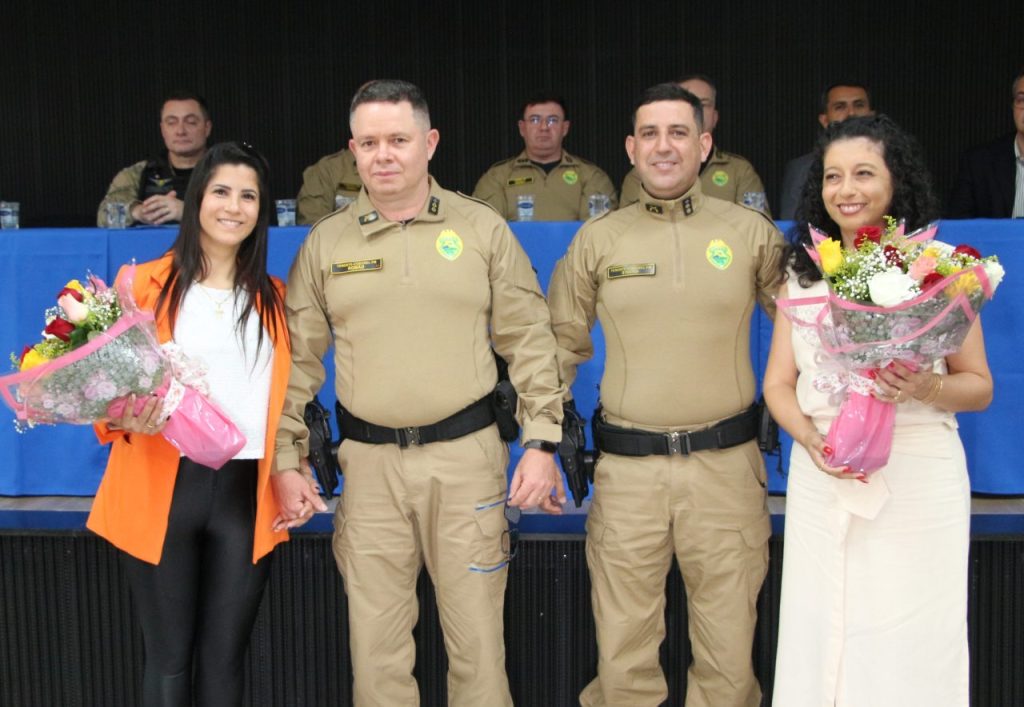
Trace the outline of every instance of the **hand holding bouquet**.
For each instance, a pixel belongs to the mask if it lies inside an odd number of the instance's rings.
[[[934,224],[907,236],[902,225],[887,217],[887,228],[869,227],[858,229],[853,249],[844,248],[841,243],[810,227],[814,247],[806,249],[820,270],[829,289],[828,296],[778,300],[778,307],[799,329],[828,355],[826,371],[814,385],[820,389],[845,390],[845,399],[829,431],[827,443],[833,450],[828,463],[867,473],[886,465],[891,445],[895,409],[892,401],[885,402],[874,396],[873,371],[899,360],[912,367],[923,368],[960,349],[974,319],[1002,280],[1004,272],[995,255],[984,257],[969,245],[953,246],[933,240],[938,227]]]
[[[245,438],[233,423],[208,398],[201,370],[172,344],[161,346],[157,338],[153,312],[139,311],[131,295],[133,268],[116,290],[91,274],[85,286],[73,279],[57,296],[57,306],[46,310],[44,338],[11,358],[19,372],[0,378],[0,395],[15,412],[19,430],[39,424],[88,424],[120,417],[130,396],[141,398],[154,394],[163,399],[163,414],[170,417],[161,433],[189,458],[211,468],[219,468],[244,446]],[[136,412],[146,400],[136,399]]]

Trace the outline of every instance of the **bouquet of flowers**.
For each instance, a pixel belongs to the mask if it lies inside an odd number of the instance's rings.
[[[821,271],[829,290],[827,296],[778,300],[779,310],[828,354],[827,373],[814,382],[817,389],[845,392],[845,398],[826,438],[833,451],[827,461],[834,466],[847,466],[867,474],[886,464],[891,447],[895,406],[872,396],[874,371],[898,359],[912,367],[931,366],[935,361],[958,350],[982,306],[991,299],[1005,272],[994,255],[984,257],[969,245],[953,246],[934,240],[938,227],[934,224],[908,235],[901,224],[886,216],[887,228],[869,227],[859,229],[852,250],[811,226],[813,247],[806,250]]]
[[[169,418],[161,433],[185,455],[203,465],[218,469],[245,445],[245,438],[230,419],[209,400],[202,369],[184,355],[174,344],[159,345],[153,313],[138,309],[131,294],[132,269],[116,291],[91,274],[83,285],[77,280],[70,281],[57,295],[57,305],[46,310],[43,340],[10,357],[18,372],[0,378],[0,395],[16,414],[18,431],[40,424],[91,424],[98,421],[120,418],[131,394],[141,398],[153,394],[163,398],[163,414]],[[142,408],[146,400],[136,399],[136,412]]]

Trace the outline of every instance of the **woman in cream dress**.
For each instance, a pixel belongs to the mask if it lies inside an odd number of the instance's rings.
[[[985,409],[991,399],[992,387],[979,320],[974,323],[960,351],[917,373],[897,362],[877,372],[875,397],[897,406],[892,452],[887,466],[869,476],[828,465],[825,435],[842,399],[814,388],[823,353],[783,316],[777,316],[764,386],[765,397],[773,415],[794,440],[788,481],[780,626],[773,704],[777,707],[864,707],[967,706],[969,702],[967,627],[967,572],[971,490],[954,412]],[[908,232],[929,223],[937,210],[917,143],[885,116],[871,116],[830,125],[820,141],[798,213],[797,235],[779,297],[804,297],[825,294],[826,286],[802,245],[809,244],[808,221],[850,246],[859,227],[884,225],[884,215],[905,219]]]

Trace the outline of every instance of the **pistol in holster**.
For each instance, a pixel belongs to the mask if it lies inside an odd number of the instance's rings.
[[[341,440],[333,441],[329,420],[329,412],[315,396],[305,407],[303,417],[309,433],[309,447],[308,460],[313,470],[323,497],[328,500],[332,499],[342,473],[337,454]]]
[[[563,404],[562,439],[558,446],[558,454],[577,508],[581,506],[589,490],[588,482],[593,480],[595,452],[586,449],[585,421],[576,410],[574,400]]]
[[[757,401],[758,423],[757,438],[759,450],[764,453],[771,454],[776,452],[780,449],[779,434],[779,428],[777,423],[772,417],[763,397],[763,396]]]
[[[495,419],[501,439],[507,442],[511,442],[517,439],[520,430],[519,423],[516,417],[518,397],[515,389],[509,378],[507,362],[494,351],[494,355],[498,376],[498,381],[491,395],[491,401]]]

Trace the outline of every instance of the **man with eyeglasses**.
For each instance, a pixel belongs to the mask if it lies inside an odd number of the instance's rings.
[[[97,223],[99,227],[111,227],[117,224],[110,222],[108,204],[122,203],[126,208],[126,224],[159,225],[179,222],[182,216],[184,196],[192,170],[205,153],[212,126],[208,107],[203,98],[193,92],[177,91],[167,96],[163,102],[160,115],[160,128],[166,149],[154,158],[138,162],[117,172],[98,208]]]
[[[757,209],[770,216],[763,182],[750,162],[742,156],[720,149],[716,141],[707,159],[701,164],[699,176],[704,195]],[[713,134],[719,118],[717,107],[717,86],[709,76],[702,74],[688,74],[674,83],[694,94],[700,101],[704,112],[704,124],[708,133]],[[624,205],[639,200],[641,191],[641,181],[635,167],[623,179],[620,203]]]
[[[1024,218],[1024,67],[1020,68],[1012,82],[1011,102],[1015,131],[987,144],[968,151],[961,158],[958,178],[952,193],[947,214],[949,218]]]
[[[474,197],[488,202],[508,220],[565,221],[583,220],[617,206],[617,195],[609,176],[593,163],[568,153],[561,147],[570,127],[563,98],[549,93],[539,93],[526,100],[518,126],[526,148],[518,156],[495,163],[480,179],[473,192]]]

